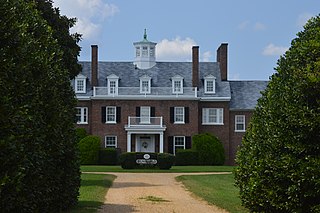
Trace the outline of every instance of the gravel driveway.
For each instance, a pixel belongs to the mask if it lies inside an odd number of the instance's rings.
[[[117,213],[138,212],[157,212],[165,213],[170,212],[179,213],[198,212],[196,213],[217,212],[228,212],[213,205],[208,205],[208,203],[193,195],[185,189],[183,185],[175,180],[175,176],[186,175],[213,174],[227,174],[225,173],[98,173],[101,174],[111,174],[117,176],[113,183],[112,187],[107,192],[105,203],[99,212]]]

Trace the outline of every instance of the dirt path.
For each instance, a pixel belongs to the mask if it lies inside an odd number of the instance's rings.
[[[123,213],[132,212],[158,212],[165,213],[170,212],[179,213],[198,212],[196,213],[209,212],[225,213],[228,212],[213,205],[208,205],[208,203],[196,197],[186,190],[183,185],[175,180],[175,176],[186,175],[213,174],[222,174],[220,173],[104,173],[107,174],[112,174],[117,176],[107,194],[105,203],[99,212]]]

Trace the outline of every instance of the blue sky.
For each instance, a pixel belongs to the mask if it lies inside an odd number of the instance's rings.
[[[99,61],[133,61],[134,55],[133,42],[142,40],[144,29],[147,28],[148,40],[158,43],[156,52],[158,61],[191,61],[191,47],[197,44],[200,48],[200,61],[216,61],[216,50],[221,43],[228,43],[228,64],[229,80],[268,80],[273,73],[278,59],[290,46],[291,40],[296,37],[296,33],[303,30],[303,26],[309,18],[320,14],[320,0],[270,0],[266,1],[250,0],[226,0],[222,1],[214,0],[161,0],[156,1],[148,0],[54,0],[54,6],[60,8],[62,14],[72,17],[77,17],[79,23],[71,30],[83,34],[83,39],[80,43],[82,49],[79,61],[90,61],[90,44],[97,44],[99,48]]]

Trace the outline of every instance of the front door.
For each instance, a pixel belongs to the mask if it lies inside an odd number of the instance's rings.
[[[136,152],[155,152],[155,145],[154,136],[152,135],[138,135],[137,138],[136,148]]]

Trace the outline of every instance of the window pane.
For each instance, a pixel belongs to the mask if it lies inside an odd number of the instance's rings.
[[[181,81],[174,81],[174,92],[181,92]]]
[[[141,84],[141,88],[142,86],[141,91],[144,92],[149,92],[149,81],[142,81]]]
[[[175,107],[175,122],[184,122],[184,107]]]
[[[207,88],[206,86],[207,90],[207,92],[213,92],[213,87],[214,89],[213,85],[213,81],[207,81],[207,86],[206,84]]]
[[[114,107],[107,107],[107,116],[106,121],[109,122],[115,122],[116,120],[116,108]]]
[[[79,91],[77,92],[84,91],[84,80],[77,80],[77,87],[76,90]]]
[[[141,123],[149,123],[150,121],[150,107],[140,107],[140,119]]]
[[[105,141],[105,147],[108,148],[116,148],[116,136],[106,136]]]

